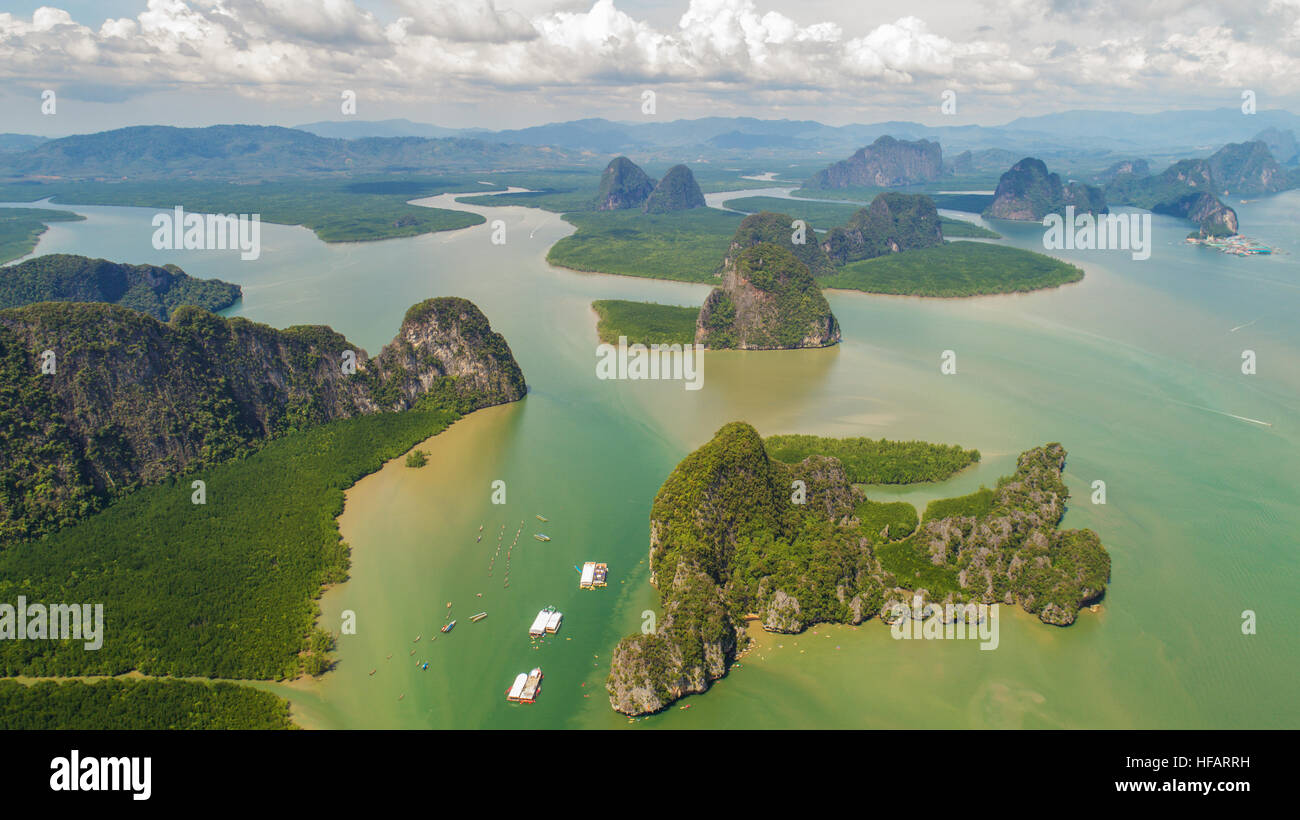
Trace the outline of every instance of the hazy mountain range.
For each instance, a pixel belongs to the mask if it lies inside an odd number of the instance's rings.
[[[1248,140],[1263,129],[1300,130],[1300,115],[1280,110],[1261,111],[1251,116],[1228,108],[1212,110],[1172,111],[1149,114],[1101,111],[1073,111],[1017,119],[1000,126],[929,126],[907,120],[832,126],[809,120],[765,120],[747,117],[712,117],[689,120],[624,122],[601,119],[584,119],[511,130],[451,129],[406,120],[317,122],[296,127],[323,136],[343,138],[416,136],[433,137],[466,137],[520,145],[547,146],[605,154],[652,154],[675,150],[679,159],[691,152],[707,157],[758,152],[806,155],[848,154],[884,135],[911,140],[924,138],[940,141],[946,154],[993,148],[1038,154],[1065,149],[1091,152],[1179,154],[1209,152],[1226,143]]]
[[[504,170],[578,163],[583,157],[561,149],[507,144],[458,137],[431,139],[420,137],[369,137],[347,140],[321,137],[305,131],[275,126],[221,125],[202,128],[179,128],[167,126],[140,126],[47,140],[26,151],[0,153],[0,177],[58,177],[74,179],[238,179],[354,173],[410,173],[457,170]]]
[[[0,133],[0,153],[20,152],[29,150],[44,142],[48,141],[48,138],[39,136],[8,133]]]
[[[628,122],[588,119],[510,130],[454,129],[404,120],[327,122],[296,127],[225,125],[196,128],[141,126],[53,139],[12,134],[0,135],[0,178],[55,177],[69,179],[262,179],[302,175],[367,174],[511,170],[604,165],[611,155],[627,154],[642,162],[707,162],[805,164],[798,177],[848,156],[881,137],[939,142],[948,174],[997,174],[1027,155],[1044,159],[1065,173],[1094,173],[1119,160],[1147,159],[1157,169],[1183,158],[1209,155],[1225,144],[1261,137],[1277,148],[1282,164],[1295,164],[1295,132],[1300,132],[1300,116],[1276,109],[1247,116],[1233,109],[1145,114],[1076,111],[1015,120],[1002,126],[930,126],[903,121],[835,126],[809,121],[711,117],[691,120]]]

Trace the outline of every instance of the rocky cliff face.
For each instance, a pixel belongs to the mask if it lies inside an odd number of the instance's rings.
[[[406,409],[417,405],[424,396],[443,386],[454,393],[463,412],[522,399],[526,392],[524,377],[504,337],[492,330],[486,316],[471,302],[462,298],[445,297],[424,301],[409,309],[395,339],[369,364],[377,371],[381,392],[372,392],[370,410]]]
[[[1056,443],[1022,453],[1015,474],[1000,481],[989,512],[926,520],[914,534],[889,544],[891,552],[907,551],[906,571],[896,574],[875,554],[884,537],[865,533],[855,513],[864,498],[850,483],[838,458],[814,455],[790,466],[770,459],[755,429],[738,421],[721,428],[713,439],[686,457],[665,480],[652,505],[650,525],[650,577],[659,590],[664,616],[653,633],[623,638],[613,655],[607,687],[614,710],[633,715],[658,711],[685,694],[702,692],[726,672],[744,639],[744,614],[757,613],[768,631],[796,633],[818,622],[860,623],[885,609],[890,601],[910,602],[913,594],[935,603],[1016,603],[1051,625],[1069,625],[1081,605],[1102,595],[1109,578],[1110,560],[1095,533],[1087,530],[1057,531],[1068,493],[1060,478],[1066,452]],[[953,580],[947,592],[917,588],[916,562],[927,563]],[[790,492],[794,482],[802,482],[807,493],[800,504]]]
[[[829,259],[837,265],[903,251],[943,245],[943,238],[940,219],[933,201],[927,196],[887,192],[876,196],[869,207],[858,210],[846,226],[833,228],[826,234],[822,247]]]
[[[1238,219],[1234,210],[1220,201],[1214,194],[1217,187],[1209,161],[1201,159],[1178,161],[1158,175],[1139,177],[1135,175],[1118,175],[1107,187],[1107,195],[1115,201],[1161,213],[1188,219],[1200,225],[1202,234],[1235,234],[1238,229]]]
[[[195,307],[179,307],[168,324],[117,305],[49,302],[0,312],[0,362],[5,367],[6,389],[0,413],[4,458],[0,463],[0,532],[17,538],[53,529],[132,487],[238,456],[265,439],[357,414],[406,409],[426,400],[462,412],[523,397],[524,380],[503,338],[491,331],[480,310],[464,299],[427,300],[409,311],[396,340],[375,359],[326,326],[301,326],[280,330],[241,319],[223,319]],[[54,373],[42,375],[43,351],[53,351]],[[50,503],[35,503],[13,487],[48,495]]]
[[[687,166],[681,164],[671,167],[646,199],[644,205],[645,212],[655,214],[686,210],[707,205],[704,197],[691,171]]]
[[[956,569],[959,583],[971,600],[983,603],[1017,604],[1046,623],[1063,626],[1074,622],[1078,608],[1101,595],[1110,576],[1110,560],[1096,534],[1089,530],[1057,530],[1069,494],[1061,478],[1067,452],[1056,442],[1021,454],[1015,475],[998,485],[991,514],[982,517],[958,516],[923,522],[912,538],[929,553],[931,563]]]
[[[993,201],[983,213],[983,217],[1040,222],[1048,213],[1063,213],[1066,206],[1074,206],[1076,213],[1107,213],[1105,197],[1100,189],[1077,182],[1063,183],[1058,174],[1049,173],[1045,163],[1038,159],[1030,157],[1018,162],[1000,177]]]
[[[848,159],[835,163],[812,177],[806,187],[820,189],[856,187],[895,187],[938,180],[943,172],[942,152],[939,143],[926,140],[906,141],[883,135],[870,145],[859,150]]]
[[[759,243],[740,252],[722,274],[722,286],[710,293],[701,309],[696,325],[696,343],[712,348],[728,348],[760,350],[822,347],[837,343],[840,338],[839,325],[807,266],[798,260],[790,250],[772,243]]]
[[[610,677],[607,684],[611,705],[617,711],[630,715],[656,713],[673,701],[687,695],[706,691],[712,682],[723,676],[734,659],[743,623],[729,612],[723,590],[695,564],[684,563],[676,565],[667,587],[672,591],[666,600],[662,619],[654,633],[637,635],[620,641],[612,656]]]
[[[806,221],[801,243],[795,243],[794,219],[786,214],[764,211],[746,217],[740,224],[729,247],[728,252],[717,272],[719,276],[729,267],[734,266],[736,258],[746,249],[763,242],[779,245],[791,251],[799,261],[806,265],[815,278],[835,273],[835,268],[822,246],[812,224]]]
[[[1289,174],[1275,159],[1266,143],[1262,141],[1226,144],[1207,159],[1207,163],[1218,194],[1239,196],[1253,196],[1284,191],[1294,186]]]
[[[596,210],[618,210],[642,207],[646,200],[654,189],[655,183],[642,169],[627,158],[620,156],[611,161],[603,172],[596,201]]]
[[[1182,217],[1198,224],[1202,235],[1229,236],[1239,233],[1238,219],[1235,210],[1221,202],[1218,198],[1207,192],[1191,192],[1180,197],[1153,205],[1152,212]]]

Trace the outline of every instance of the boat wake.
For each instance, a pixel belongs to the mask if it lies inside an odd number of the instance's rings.
[[[1272,423],[1223,411],[1179,401],[1171,400],[1178,404],[1195,409],[1198,409],[1261,426],[1268,427],[1273,427]]]

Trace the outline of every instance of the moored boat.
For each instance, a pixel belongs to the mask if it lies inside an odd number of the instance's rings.
[[[581,570],[580,589],[593,589],[606,586],[608,569],[607,564],[600,562],[586,562]]]
[[[538,637],[548,633],[554,634],[558,629],[563,615],[558,612],[554,606],[549,606],[539,611],[529,628],[529,636]]]
[[[540,691],[540,688],[543,676],[540,667],[536,667],[527,676],[524,686],[519,696],[519,701],[525,703],[534,703]]]
[[[520,697],[528,680],[528,673],[519,673],[516,678],[512,686],[506,690],[506,694],[507,700],[514,702],[520,702]]]

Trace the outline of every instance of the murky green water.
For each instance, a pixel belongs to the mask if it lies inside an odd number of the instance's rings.
[[[52,226],[38,250],[82,253],[133,262],[175,262],[193,274],[239,282],[246,298],[233,312],[273,325],[325,322],[374,353],[391,338],[410,303],[438,294],[475,300],[509,341],[533,390],[524,402],[476,413],[423,445],[432,464],[416,471],[394,462],[352,489],[340,526],[353,551],[353,578],[323,599],[325,626],[337,630],[343,610],[356,612],[358,634],[340,636],[339,669],[315,683],[270,687],[291,698],[300,721],[321,727],[628,727],[602,694],[609,653],[620,636],[635,631],[656,597],[646,582],[647,519],[653,494],[674,464],[729,420],[744,419],[762,431],[923,438],[980,448],[984,462],[943,485],[879,492],[918,503],[992,484],[1028,447],[1059,440],[1070,452],[1066,480],[1074,496],[1064,525],[1096,529],[1113,558],[1112,583],[1101,610],[1062,630],[1004,608],[998,650],[981,652],[975,642],[897,641],[876,621],[857,628],[820,626],[800,636],[763,636],[738,669],[690,705],[634,724],[638,728],[777,727],[1179,727],[1300,726],[1294,688],[1300,665],[1296,608],[1300,411],[1300,262],[1288,255],[1246,260],[1184,245],[1185,224],[1156,216],[1156,248],[1147,262],[1116,252],[1062,252],[1089,274],[1080,284],[1034,294],[947,301],[830,292],[845,343],[830,350],[706,355],[704,389],[694,393],[673,382],[612,382],[595,379],[593,298],[628,298],[697,305],[708,291],[702,286],[575,273],[546,266],[545,249],[572,229],[553,215],[521,208],[474,209],[507,222],[507,245],[490,244],[490,224],[449,234],[365,244],[325,246],[304,229],[263,225],[263,258],[151,250],[148,209],[78,207],[90,220]],[[1300,253],[1300,191],[1237,207],[1248,234]],[[547,675],[538,704],[509,705],[502,695],[516,674],[537,664]],[[563,629],[534,650],[525,632],[535,612],[549,603],[565,612]],[[575,563],[608,561],[612,580],[607,590],[579,592]],[[998,224],[1012,244],[1038,249],[1041,227]],[[1088,502],[1094,479],[1107,481],[1108,504]],[[943,350],[957,352],[957,375],[939,374]],[[1257,351],[1258,374],[1241,374],[1242,350]],[[1241,634],[1241,612],[1257,612],[1258,635]],[[507,504],[491,504],[491,481],[506,481]],[[439,634],[449,600],[458,623],[451,634]],[[505,543],[490,578],[487,570],[503,523]],[[506,551],[523,525],[504,587]]]

